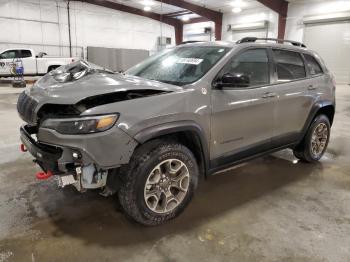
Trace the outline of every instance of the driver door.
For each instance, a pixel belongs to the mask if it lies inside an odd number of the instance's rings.
[[[211,159],[215,159],[212,164],[214,165],[221,165],[238,160],[259,152],[264,151],[270,148],[272,144],[271,138],[273,134],[274,114],[277,98],[270,85],[271,73],[273,69],[270,58],[269,50],[265,48],[253,48],[243,50],[232,58],[224,67],[218,75],[216,82],[220,84],[223,75],[228,74],[231,76],[238,75],[243,76],[250,81],[242,86],[236,83],[231,85],[226,83],[224,87],[217,87],[212,90],[212,100],[211,143]]]

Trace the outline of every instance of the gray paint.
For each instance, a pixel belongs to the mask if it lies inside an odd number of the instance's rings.
[[[274,76],[270,85],[252,88],[239,88],[213,89],[212,84],[214,78],[226,63],[239,52],[247,48],[264,47],[270,47],[281,48],[306,53],[311,52],[303,48],[285,45],[264,43],[246,43],[237,45],[232,43],[218,42],[214,43],[199,43],[188,45],[194,47],[202,45],[214,45],[231,46],[232,50],[228,53],[203,77],[195,83],[181,87],[144,79],[116,74],[95,73],[71,83],[59,84],[48,75],[44,77],[31,89],[26,92],[39,102],[37,112],[44,103],[73,104],[84,98],[99,94],[132,90],[144,89],[170,91],[169,93],[131,100],[127,100],[91,108],[82,113],[83,116],[119,112],[120,116],[114,128],[101,134],[79,136],[73,135],[66,136],[39,127],[38,139],[44,143],[59,145],[65,148],[77,148],[89,156],[85,163],[91,161],[101,167],[106,168],[127,163],[138,141],[133,138],[148,128],[181,121],[191,121],[200,127],[206,140],[206,146],[209,150],[208,158],[212,160],[246,148],[252,148],[256,145],[272,141],[276,137],[281,137],[291,134],[300,134],[311,112],[312,106],[319,101],[327,101],[334,104],[334,90],[330,73],[324,68],[325,74],[286,83],[277,83]],[[274,92],[276,96],[268,98],[264,97],[266,92]],[[307,89],[311,83],[317,88],[313,90]]]
[[[69,148],[69,159],[62,158],[59,162],[64,163],[74,162],[71,160],[72,152],[76,149],[83,154],[82,160],[84,164],[97,163],[99,167],[107,168],[116,167],[116,160],[119,165],[128,163],[137,143],[134,139],[129,136],[119,128],[115,128],[99,133],[83,135],[66,135],[60,134],[54,130],[52,130],[45,128],[40,128],[37,136],[40,141],[44,141],[48,144],[54,145],[64,148],[62,149]]]

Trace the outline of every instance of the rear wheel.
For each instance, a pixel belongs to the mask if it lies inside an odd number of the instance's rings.
[[[324,154],[328,145],[329,140],[330,136],[330,123],[328,117],[324,115],[318,115],[314,120],[309,129],[305,137],[301,143],[294,151],[294,155],[298,158],[304,161],[309,162],[315,162],[319,160]]]
[[[198,167],[195,159],[192,153],[188,148],[181,144],[164,140],[156,140],[145,144],[137,149],[129,164],[121,173],[123,181],[118,194],[120,202],[126,214],[134,220],[145,225],[158,225],[177,216],[183,211],[190,201],[198,182]]]

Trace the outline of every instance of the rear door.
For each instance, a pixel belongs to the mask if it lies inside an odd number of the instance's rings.
[[[35,58],[30,50],[26,49],[21,49],[23,50],[19,50],[19,56],[23,62],[24,72],[25,75],[35,75],[37,72],[36,58]]]
[[[316,103],[326,97],[328,98],[333,96],[330,94],[331,90],[330,88],[333,84],[332,75],[327,72],[325,72],[321,65],[319,61],[319,57],[315,56],[312,54],[308,54],[304,53],[303,55],[307,70],[307,72],[311,82],[308,87],[309,96],[313,99],[313,103]]]
[[[274,140],[274,146],[280,146],[295,142],[300,136],[303,127],[309,115],[312,105],[312,97],[309,96],[309,89],[312,88],[312,80],[307,77],[306,69],[302,55],[299,53],[294,51],[282,49],[271,49],[275,64],[275,80],[274,91],[278,96],[275,121],[273,134]]]
[[[222,165],[226,162],[231,162],[259,152],[263,151],[271,146],[271,138],[273,131],[273,118],[275,106],[275,101],[270,84],[270,75],[272,67],[268,53],[267,48],[250,48],[242,51],[233,57],[224,67],[218,75],[216,82],[225,74],[244,74],[248,76],[250,80],[249,86],[243,87],[237,87],[213,88],[212,93],[211,149],[211,159],[215,158],[214,165]]]

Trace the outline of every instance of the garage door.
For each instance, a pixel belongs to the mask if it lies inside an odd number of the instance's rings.
[[[246,30],[236,31],[232,31],[232,41],[235,42],[245,37],[251,37],[266,38],[267,36],[267,29],[260,29],[258,30]]]
[[[183,40],[186,41],[211,41],[212,39],[211,35],[209,34],[184,34]]]
[[[319,53],[324,60],[328,68],[334,75],[338,84],[350,84],[350,21],[348,22],[341,22],[326,24],[309,24],[305,26],[304,41],[307,47]]]

